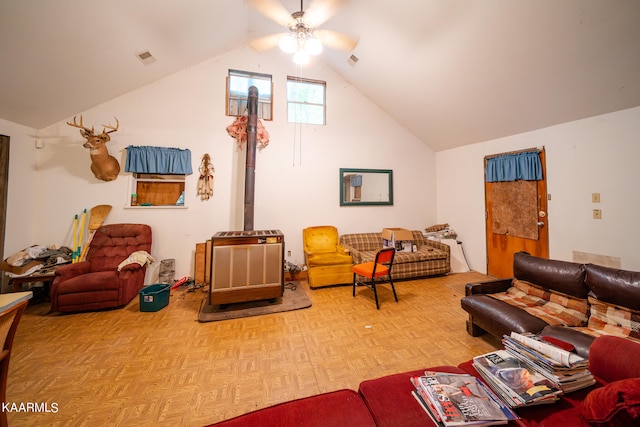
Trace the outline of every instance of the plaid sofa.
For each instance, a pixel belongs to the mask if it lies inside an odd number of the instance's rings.
[[[392,270],[392,276],[394,280],[405,279],[446,274],[450,272],[450,247],[442,243],[426,239],[420,230],[413,230],[413,242],[418,249],[413,252],[396,252]],[[351,254],[354,264],[373,261],[378,250],[382,249],[382,233],[363,233],[345,234],[340,236],[340,244]]]

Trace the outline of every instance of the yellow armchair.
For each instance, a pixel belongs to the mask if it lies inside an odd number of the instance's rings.
[[[352,268],[353,264],[352,258],[339,243],[339,235],[336,227],[332,226],[314,226],[303,229],[303,241],[305,260],[307,267],[308,281],[311,288],[343,284],[352,284],[353,278]]]

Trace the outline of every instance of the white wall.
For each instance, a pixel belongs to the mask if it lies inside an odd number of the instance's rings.
[[[547,190],[551,197],[548,208],[550,258],[573,261],[573,251],[616,257],[620,257],[622,269],[640,271],[640,250],[638,252],[640,207],[638,188],[640,181],[640,169],[637,165],[640,158],[640,107],[629,109],[469,146],[436,153],[437,173],[437,205],[439,222],[449,222],[458,232],[472,269],[486,273],[486,248],[484,214],[484,183],[483,158],[487,155],[527,148],[544,146],[546,152]],[[602,220],[593,220],[592,209],[602,209]],[[601,193],[601,204],[592,203],[591,196],[593,192]]]
[[[4,249],[7,256],[29,245],[19,242],[34,242],[36,238],[34,225],[38,214],[36,205],[37,197],[33,190],[37,188],[37,167],[35,155],[35,137],[36,131],[27,127],[0,119],[0,133],[10,137],[10,144],[9,185],[7,191],[7,210]]]
[[[112,123],[115,115],[121,125],[108,144],[110,152],[119,159],[123,170],[117,180],[110,182],[98,181],[91,172],[89,156],[78,130],[67,126],[65,120],[37,132],[0,121],[0,133],[12,136],[10,199],[7,226],[6,254],[32,244],[71,245],[73,216],[96,205],[107,204],[114,206],[105,223],[131,222],[151,224],[154,234],[152,255],[157,259],[176,258],[176,278],[193,274],[193,253],[196,243],[205,241],[218,231],[242,228],[241,177],[244,173],[244,152],[236,151],[236,142],[224,130],[234,119],[224,115],[225,79],[229,68],[273,74],[274,83],[274,121],[263,122],[271,136],[271,144],[257,154],[254,229],[280,229],[285,233],[286,249],[292,252],[291,261],[303,262],[301,234],[305,226],[330,224],[337,226],[341,233],[381,230],[384,226],[420,229],[435,222],[435,153],[327,67],[319,63],[302,69],[300,76],[327,81],[327,126],[294,126],[286,121],[286,75],[298,75],[289,56],[276,52],[257,55],[247,48],[240,48],[78,114],[83,114],[85,125]],[[187,179],[187,209],[126,209],[132,181],[129,174],[124,172],[125,148],[129,145],[171,146],[191,149],[194,174]],[[340,167],[394,169],[394,207],[339,207],[339,171]],[[210,153],[215,169],[214,195],[209,201],[202,201],[196,197],[197,171],[203,153]],[[155,280],[158,262],[147,276],[147,282]],[[44,149],[34,148],[34,139],[44,141]]]

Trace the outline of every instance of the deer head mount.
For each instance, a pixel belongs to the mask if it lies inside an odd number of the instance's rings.
[[[76,123],[76,118],[74,115],[73,123],[67,122],[69,126],[80,128],[80,133],[87,141],[82,145],[90,150],[91,164],[91,170],[96,178],[105,181],[111,181],[117,178],[120,171],[120,166],[116,158],[110,155],[105,145],[111,139],[109,134],[118,130],[119,124],[117,117],[115,126],[107,125],[103,125],[103,129],[102,133],[96,135],[93,127],[90,129],[83,125],[82,116],[80,118],[80,123]]]

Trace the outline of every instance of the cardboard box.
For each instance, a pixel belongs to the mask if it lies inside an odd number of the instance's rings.
[[[0,270],[19,276],[26,275],[32,268],[35,272],[35,267],[36,267],[42,264],[47,260],[43,259],[34,259],[21,266],[15,266],[11,265],[4,260],[0,266]]]
[[[382,231],[383,247],[395,247],[396,251],[411,252],[413,251],[413,235],[411,231],[403,228],[384,228]]]

